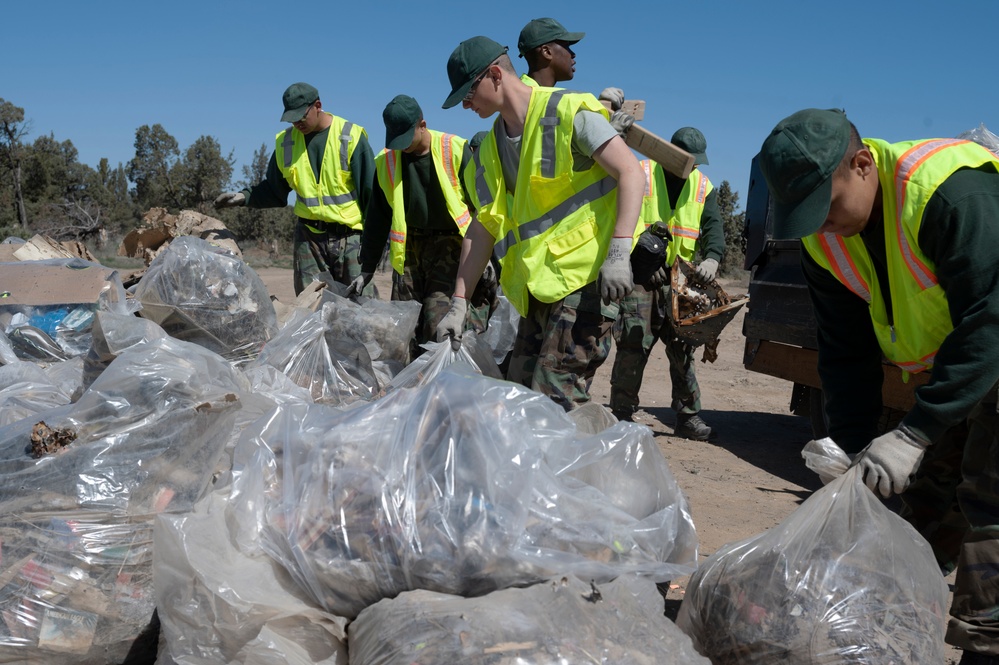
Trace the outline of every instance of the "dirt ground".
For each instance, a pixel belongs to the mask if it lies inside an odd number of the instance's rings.
[[[654,348],[644,376],[640,409],[634,421],[650,427],[681,488],[687,494],[700,544],[701,561],[725,544],[759,534],[779,523],[822,484],[816,475],[806,468],[799,452],[812,436],[808,419],[791,414],[789,408],[792,386],[789,382],[746,370],[742,364],[744,306],[722,333],[715,363],[701,363],[699,350],[696,370],[702,394],[702,417],[717,433],[710,442],[695,442],[673,436],[675,415],[671,408],[668,363],[661,343]],[[287,304],[294,299],[290,269],[264,268],[256,270],[275,297]],[[610,402],[610,375],[615,351],[597,373],[591,391],[592,398],[606,405]],[[667,602],[667,615],[675,618],[688,578],[673,580]],[[747,280],[721,280],[722,287],[731,295],[747,293]],[[391,292],[389,272],[378,272],[374,280],[383,299]],[[946,663],[951,665],[959,660],[961,651],[949,648]]]

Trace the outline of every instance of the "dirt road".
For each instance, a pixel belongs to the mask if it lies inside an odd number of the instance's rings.
[[[675,416],[671,408],[668,364],[661,344],[654,347],[643,381],[641,409],[634,420],[651,428],[681,488],[687,493],[700,543],[700,556],[702,560],[725,544],[758,534],[778,524],[821,484],[817,476],[805,467],[799,451],[812,436],[808,420],[789,413],[791,383],[746,370],[742,363],[744,339],[742,329],[745,306],[722,333],[715,363],[701,363],[699,350],[696,370],[702,393],[702,416],[718,435],[709,442],[695,442],[673,436]],[[269,268],[257,271],[274,296],[286,303],[294,299],[291,270]],[[597,374],[590,392],[594,399],[608,405],[613,351],[611,356]],[[674,579],[666,611],[675,618],[688,579]],[[376,273],[375,282],[384,299],[391,291],[389,273]],[[730,295],[746,293],[746,283],[723,279],[722,285]],[[960,656],[959,650],[950,649],[946,663],[956,663]]]

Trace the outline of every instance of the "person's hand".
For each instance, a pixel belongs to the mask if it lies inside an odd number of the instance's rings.
[[[719,265],[718,260],[711,258],[703,260],[696,268],[695,273],[697,280],[704,284],[707,284],[715,279]]]
[[[850,467],[859,466],[865,483],[872,492],[878,492],[882,497],[887,498],[894,493],[902,493],[909,484],[911,478],[915,473],[929,443],[904,425],[874,439],[857,455]]]
[[[605,304],[618,300],[625,296],[633,290],[633,278],[631,268],[630,255],[633,245],[633,239],[630,235],[625,237],[612,237],[607,255],[600,269],[600,286],[601,296]]]
[[[373,272],[363,272],[351,282],[345,294],[345,297],[350,297],[361,294],[363,290],[370,282],[373,278]]]
[[[662,266],[656,271],[650,279],[648,284],[649,288],[653,290],[661,287],[669,281],[669,275],[665,266]]]
[[[625,99],[624,93],[621,88],[613,87],[609,87],[600,92],[598,99],[610,102],[612,111],[616,111],[621,108]]]
[[[614,111],[609,120],[610,125],[617,131],[618,135],[624,138],[628,131],[635,122],[635,117],[623,111]]]
[[[436,331],[437,341],[441,342],[450,336],[452,349],[456,351],[460,349],[462,336],[467,310],[467,299],[456,295],[451,298],[451,306],[448,312],[441,320],[437,327]]]
[[[226,192],[219,195],[214,201],[214,208],[219,209],[242,206],[245,204],[246,196],[241,192]]]

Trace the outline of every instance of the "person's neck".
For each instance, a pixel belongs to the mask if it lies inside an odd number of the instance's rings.
[[[316,131],[322,131],[329,128],[332,124],[333,119],[331,114],[327,113],[329,112],[321,111],[319,117],[319,122]]]
[[[507,85],[500,110],[500,114],[504,122],[505,129],[508,136],[515,137],[522,135],[533,89],[518,79],[514,79]]]
[[[551,69],[547,67],[536,71],[530,71],[526,74],[540,86],[547,87],[553,87],[556,83],[555,76]]]

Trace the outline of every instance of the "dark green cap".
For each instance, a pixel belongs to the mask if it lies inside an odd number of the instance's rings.
[[[318,90],[310,84],[300,82],[293,84],[287,88],[283,95],[284,114],[280,117],[282,122],[297,122],[303,118],[311,105],[315,103],[319,98]]]
[[[762,146],[759,162],[773,202],[774,224],[774,238],[780,239],[800,238],[816,232],[826,220],[830,208],[832,176],[846,152],[850,138],[850,124],[842,110],[805,109],[789,116],[777,124]]]
[[[386,129],[386,135],[385,148],[392,150],[402,150],[408,148],[412,143],[416,127],[423,118],[423,112],[415,99],[406,95],[398,95],[389,102],[382,114]]]
[[[476,133],[469,141],[469,147],[472,152],[477,151],[482,142],[488,134],[488,130],[483,130]]]
[[[445,109],[454,107],[461,102],[477,77],[497,58],[507,52],[508,48],[484,36],[476,36],[460,43],[454,50],[448,60],[447,69],[452,91],[441,107]]]
[[[677,130],[673,135],[670,142],[685,151],[691,154],[695,157],[695,165],[705,165],[710,164],[706,155],[706,140],[702,132],[693,127],[684,127]]]
[[[544,44],[556,41],[563,41],[569,44],[575,44],[585,36],[585,32],[570,32],[559,22],[552,18],[539,18],[531,21],[525,25],[520,34],[518,41],[519,56],[523,58],[527,51]]]

